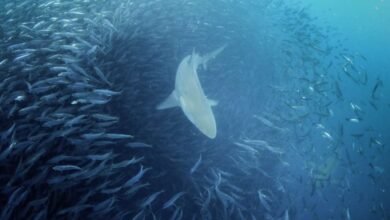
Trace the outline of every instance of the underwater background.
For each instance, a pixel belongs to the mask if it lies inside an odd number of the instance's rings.
[[[232,0],[154,0],[150,1],[138,0],[0,0],[0,219],[284,219],[390,219],[389,171],[390,87],[390,2],[386,0],[373,1],[355,0],[332,1]],[[179,86],[192,89],[188,94],[203,92],[202,100],[215,100],[195,107],[211,109],[216,125],[216,138],[210,138],[200,130],[196,112],[188,113],[185,103],[192,104],[194,100],[183,95],[177,107],[161,110],[157,107]],[[176,80],[186,56],[191,58],[189,72],[198,77]]]

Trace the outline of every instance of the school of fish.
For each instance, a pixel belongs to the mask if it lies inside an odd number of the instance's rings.
[[[387,144],[380,130],[370,122],[370,112],[379,112],[390,107],[383,92],[387,86],[381,78],[365,68],[366,56],[345,49],[332,29],[319,26],[306,8],[299,5],[292,6],[278,0],[218,1],[164,0],[112,0],[108,1],[90,0],[3,0],[0,7],[0,219],[173,219],[255,219],[278,220],[301,219],[357,219],[361,216],[373,219],[388,219],[390,214],[384,198],[386,193],[385,158]],[[356,96],[349,91],[365,91],[364,95]],[[182,108],[158,111],[175,105]],[[371,187],[370,191],[359,186],[363,183]]]

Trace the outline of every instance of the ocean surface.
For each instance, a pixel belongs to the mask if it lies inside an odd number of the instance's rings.
[[[347,220],[390,220],[390,164],[389,160],[390,126],[390,0],[296,1],[268,0],[109,0],[0,0],[0,219],[124,219],[221,220],[225,219],[306,220],[338,219]]]

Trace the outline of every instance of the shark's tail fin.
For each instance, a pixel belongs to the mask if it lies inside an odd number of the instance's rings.
[[[217,57],[217,55],[221,53],[225,48],[227,45],[228,44],[224,44],[224,45],[213,51],[202,56],[201,56],[194,51],[196,50],[193,50],[191,58],[192,59],[191,61],[194,69],[195,69],[200,65],[202,65],[205,70],[207,67],[207,63],[211,60]]]

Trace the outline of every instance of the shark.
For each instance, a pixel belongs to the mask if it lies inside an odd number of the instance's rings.
[[[202,133],[210,139],[214,139],[217,134],[217,127],[214,115],[211,107],[218,105],[216,101],[207,98],[203,90],[198,77],[198,67],[201,66],[205,69],[207,68],[207,63],[218,56],[224,49],[227,45],[224,45],[215,50],[202,56],[197,53],[193,50],[192,54],[186,56],[180,63],[177,69],[175,81],[175,87],[172,93],[162,102],[155,108],[158,110],[162,110],[176,107],[180,107],[185,115],[194,126]]]

